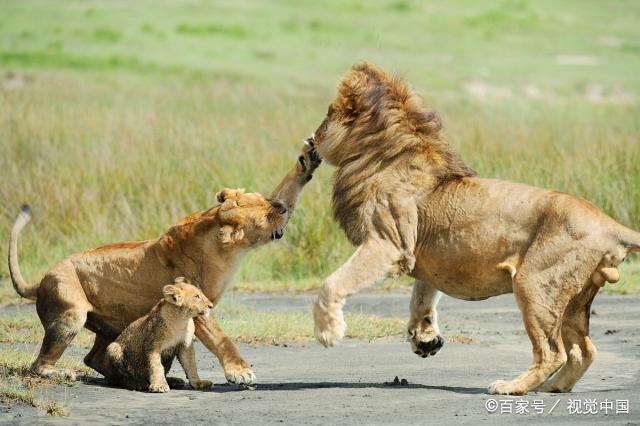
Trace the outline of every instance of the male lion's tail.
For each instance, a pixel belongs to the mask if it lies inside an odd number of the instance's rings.
[[[620,237],[621,242],[625,247],[629,253],[634,252],[640,252],[640,232],[635,231],[631,229],[625,227]]]
[[[29,285],[24,279],[21,273],[18,261],[18,238],[21,231],[31,218],[30,209],[28,205],[24,204],[21,208],[21,211],[16,220],[12,229],[10,237],[9,255],[8,258],[10,275],[14,288],[20,296],[30,299],[35,300],[39,285]]]

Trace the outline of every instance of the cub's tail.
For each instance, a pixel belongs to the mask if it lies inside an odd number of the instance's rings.
[[[36,299],[37,292],[39,285],[29,285],[24,279],[21,273],[18,260],[18,238],[21,231],[30,220],[31,216],[29,205],[24,204],[21,208],[21,211],[16,220],[11,231],[10,239],[9,254],[8,258],[10,275],[15,291],[21,296],[32,300]]]

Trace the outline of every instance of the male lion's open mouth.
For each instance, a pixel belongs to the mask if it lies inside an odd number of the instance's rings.
[[[273,231],[272,232],[272,239],[280,239],[283,237],[284,233],[284,231],[283,226],[279,226]]]

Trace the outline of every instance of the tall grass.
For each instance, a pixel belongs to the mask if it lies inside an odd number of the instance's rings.
[[[74,252],[112,241],[154,238],[186,214],[213,206],[215,192],[225,185],[269,193],[295,161],[301,140],[318,126],[335,91],[335,82],[348,66],[365,57],[408,77],[442,115],[449,141],[480,174],[560,189],[589,199],[624,224],[640,229],[640,116],[638,106],[640,63],[636,17],[640,9],[637,3],[620,1],[607,8],[609,19],[603,20],[598,2],[486,1],[461,3],[404,1],[307,3],[303,9],[290,2],[93,2],[3,1],[0,25],[0,240],[6,247],[10,226],[22,201],[32,204],[34,219],[22,236],[20,252],[23,269],[29,279],[35,280],[51,265]],[[323,165],[304,193],[283,241],[260,249],[248,256],[238,274],[241,281],[319,278],[336,268],[352,251],[330,214],[331,169]],[[7,266],[0,264],[0,274],[7,276]]]

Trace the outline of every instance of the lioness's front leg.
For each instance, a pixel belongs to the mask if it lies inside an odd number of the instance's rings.
[[[249,367],[248,363],[242,359],[237,348],[234,344],[223,332],[215,320],[210,316],[205,320],[199,317],[194,319],[195,326],[195,333],[198,338],[210,351],[214,353],[219,360],[224,370],[226,379],[231,383],[244,384],[253,384],[255,381],[255,375]]]
[[[410,307],[411,315],[408,325],[407,334],[407,338],[411,345],[413,352],[424,358],[430,355],[434,355],[442,348],[444,341],[440,334],[438,323],[438,315],[436,307],[441,295],[439,291],[431,287],[426,283],[417,279],[414,285]]]
[[[301,153],[298,158],[298,160],[294,166],[287,174],[276,188],[271,192],[270,199],[277,199],[285,203],[289,211],[287,218],[287,222],[291,215],[303,188],[312,178],[314,172],[321,163],[321,159],[314,146],[314,139],[313,136],[306,139]]]
[[[358,247],[349,260],[326,280],[316,302],[313,307],[313,313],[315,325],[315,338],[326,347],[333,346],[337,341],[344,337],[346,326],[343,316],[342,308],[347,297],[366,287],[382,281],[388,277],[401,275],[410,271],[413,266],[413,259],[406,259],[406,256],[391,243],[385,240],[375,238],[370,240]]]

